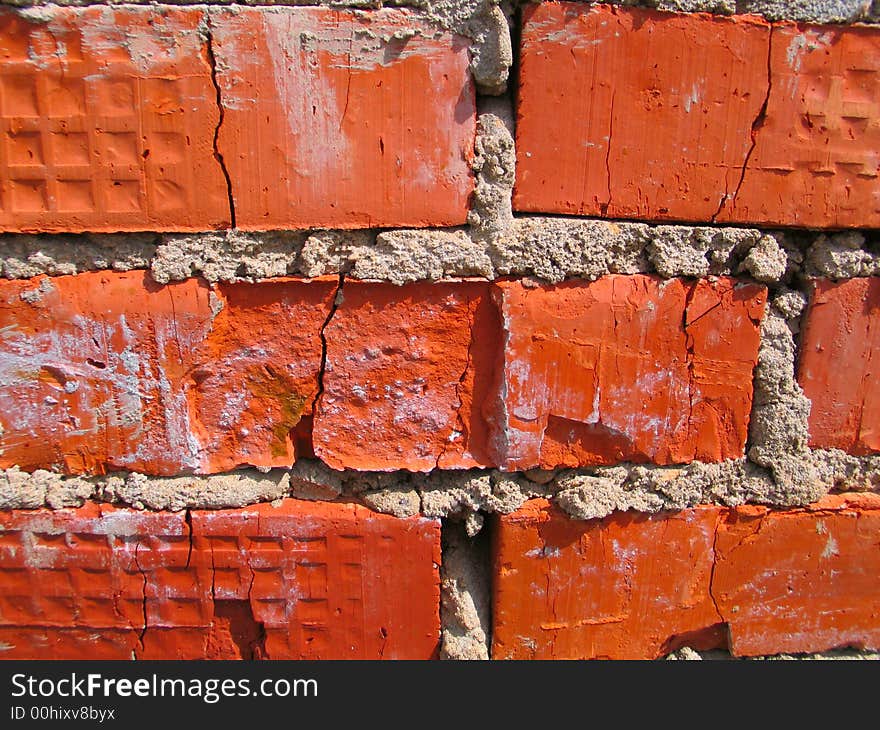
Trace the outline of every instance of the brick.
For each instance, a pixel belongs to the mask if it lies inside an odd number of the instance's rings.
[[[463,282],[420,283],[403,286],[347,282],[343,300],[326,329],[327,355],[323,389],[314,426],[314,453],[334,468],[428,471],[436,467],[465,468],[492,463],[490,425],[494,370],[501,343],[500,325],[487,283]]]
[[[143,271],[88,273],[65,277],[0,282],[0,330],[4,336],[0,355],[0,469],[18,465],[24,469],[49,468],[70,473],[101,473],[114,468],[169,475],[184,472],[214,473],[245,464],[262,467],[289,466],[296,458],[297,429],[309,418],[317,395],[322,347],[319,331],[329,312],[336,286],[335,280],[302,281],[284,278],[258,284],[209,285],[195,278],[159,287]]]
[[[721,460],[743,456],[752,397],[751,375],[757,358],[760,324],[767,291],[758,285],[739,285],[730,279],[687,281],[639,275],[605,277],[594,282],[570,282],[555,286],[527,287],[517,282],[499,282],[500,304],[507,332],[504,354],[503,467],[512,470],[536,467],[583,466],[630,461],[663,464]]]
[[[469,165],[475,133],[475,96],[469,73],[468,44],[464,38],[438,31],[407,11],[381,10],[365,14],[322,8],[274,8],[271,13],[259,9],[243,8],[212,14],[211,26],[224,114],[218,144],[231,178],[238,227],[246,229],[452,225],[465,223],[473,180]]]
[[[563,659],[588,658],[640,659],[657,657],[685,644],[707,649],[718,645],[720,619],[708,592],[712,574],[712,546],[720,508],[706,507],[670,515],[615,514],[599,521],[573,521],[545,500],[534,500],[513,514],[498,518],[494,535],[493,659]]]
[[[524,11],[517,135],[518,161],[514,205],[517,210],[628,218],[829,227],[876,226],[880,218],[880,110],[874,94],[880,62],[876,28],[770,24],[752,16],[723,17],[560,3],[543,3]]]
[[[695,14],[680,15],[596,5],[588,8],[572,3],[543,3],[524,11],[517,132],[517,178],[513,205],[518,210],[629,218],[709,221],[719,207],[724,190],[735,185],[750,146],[750,125],[760,112],[766,90],[768,24],[755,18],[721,18]]]
[[[716,541],[716,566],[713,594],[721,612],[729,619],[731,651],[740,656],[819,651],[840,647],[880,648],[880,589],[877,578],[880,567],[880,496],[871,494],[831,495],[808,509],[777,512],[761,507],[745,507],[732,511]]]
[[[188,524],[183,514],[141,512],[91,503],[77,509],[0,512],[0,565],[5,589],[0,597],[0,633],[4,658],[199,658],[227,659],[250,658],[430,658],[436,655],[439,632],[439,522],[422,518],[396,519],[356,505],[286,501],[277,506],[265,504],[243,509],[192,513]]]
[[[719,222],[746,222],[832,228],[880,226],[880,104],[876,91],[880,82],[880,30],[863,26],[817,26],[788,23],[774,25],[769,50],[771,84],[766,113],[755,132],[754,144],[739,191],[715,220]]]
[[[533,500],[514,513],[496,518],[493,548],[493,658],[588,658],[645,659],[658,657],[684,645],[700,649],[727,647],[737,656],[823,651],[843,647],[880,648],[877,540],[880,533],[880,496],[871,494],[832,495],[805,509],[778,511],[752,506],[733,509],[711,506],[655,515],[616,513],[602,520],[574,521],[544,500]]]
[[[101,231],[195,231],[228,226],[231,220],[226,182],[213,150],[213,137],[220,118],[205,41],[199,33],[200,9],[96,8],[56,8],[26,17],[11,9],[0,11],[0,160],[0,230],[26,232]]]
[[[880,400],[876,386],[880,372],[877,364],[880,359],[880,277],[851,279],[837,283],[825,280],[815,281],[802,337],[798,381],[812,404],[809,422],[811,446],[819,448],[836,448],[860,455],[880,452]]]

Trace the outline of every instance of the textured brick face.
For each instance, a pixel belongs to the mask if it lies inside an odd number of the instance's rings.
[[[538,499],[512,515],[502,517],[496,526],[493,658],[503,659],[601,658],[636,659],[658,656],[675,648],[674,636],[704,632],[703,648],[712,648],[719,632],[704,631],[721,622],[709,595],[712,566],[712,545],[720,508],[708,507],[672,515],[650,516],[619,513],[601,521],[573,521]]]
[[[263,505],[247,509],[192,513],[190,527],[181,514],[139,512],[91,504],[75,510],[0,513],[0,570],[5,588],[0,597],[0,635],[6,658],[219,658],[431,658],[436,652],[439,629],[439,524],[427,518],[395,519],[354,505],[309,503],[287,500],[278,507]]]
[[[771,83],[765,116],[754,136],[755,146],[735,200],[732,195],[716,220],[720,222],[749,222],[819,227],[875,227],[880,225],[880,102],[877,91],[880,81],[880,30],[868,27],[807,26],[784,24],[773,26],[769,52]]]
[[[159,474],[220,471],[240,465],[285,466],[295,461],[295,430],[317,394],[321,355],[320,329],[330,310],[336,282],[281,280],[255,285],[223,285],[213,289],[196,279],[160,287],[142,272],[107,273],[0,283],[0,329],[5,329],[0,365],[4,387],[0,393],[0,466],[20,465],[23,469],[52,468],[74,473],[98,473],[116,468]]]
[[[854,279],[837,283],[824,280],[816,281],[802,339],[798,379],[806,395],[811,399],[810,426],[811,445],[820,448],[839,448],[854,454],[880,453],[880,394],[877,387],[880,356],[880,277]]]
[[[328,344],[324,388],[315,422],[315,453],[334,468],[429,471],[435,468],[463,468],[491,464],[487,410],[493,401],[490,390],[502,338],[489,284],[462,282],[398,285],[347,283],[342,302],[324,333]]]
[[[213,136],[220,117],[205,44],[197,29],[203,13],[197,10],[91,7],[86,9],[58,8],[49,11],[49,21],[27,20],[13,11],[0,11],[0,172],[0,231],[57,231],[204,230],[229,225],[230,213],[225,179],[213,153]]]
[[[752,17],[719,18],[701,14],[682,15],[569,3],[544,3],[525,10],[517,132],[518,156],[515,208],[522,210],[632,218],[841,227],[877,226],[880,216],[880,113],[875,92],[880,64],[877,29],[817,27],[767,23]]]
[[[532,501],[513,514],[497,518],[494,551],[493,656],[497,658],[588,658],[649,659],[685,645],[700,649],[728,646],[735,655],[746,656],[791,652],[812,652],[847,646],[879,648],[876,534],[880,524],[880,497],[869,495],[829,496],[810,508],[776,512],[763,507],[728,508],[707,506],[654,516],[617,513],[602,520],[575,521],[543,500]]]
[[[758,354],[758,328],[765,301],[765,289],[754,285],[738,286],[726,279],[689,283],[646,276],[610,276],[591,283],[575,282],[552,287],[526,288],[520,283],[499,283],[504,323],[508,333],[504,354],[505,400],[505,469],[606,464],[628,460],[671,464],[694,460],[713,461],[743,456],[752,394],[751,374]]]
[[[214,14],[211,21],[224,116],[218,143],[231,177],[238,226],[248,229],[443,225],[464,224],[473,183],[469,167],[476,127],[474,93],[468,70],[467,41],[427,26],[405,11],[381,10],[365,16],[323,8],[278,8],[269,13],[254,8]]]
[[[877,548],[880,531],[880,496],[851,494],[828,497],[806,510],[776,512],[760,507],[744,507],[732,512],[717,538],[714,595],[720,611],[729,618],[731,650],[739,656],[811,651],[850,646],[880,649],[880,585],[877,578],[880,567],[880,552]]]

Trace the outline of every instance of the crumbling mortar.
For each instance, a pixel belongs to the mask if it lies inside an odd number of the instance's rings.
[[[441,643],[440,658],[451,660],[488,660],[491,642],[491,559],[485,535],[474,537],[468,535],[463,524],[453,520],[443,519],[441,530],[442,563],[441,568]]]

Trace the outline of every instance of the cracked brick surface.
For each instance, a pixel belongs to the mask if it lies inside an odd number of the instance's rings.
[[[753,506],[734,508],[707,506],[653,516],[619,512],[602,520],[573,521],[545,500],[533,500],[512,514],[497,518],[494,539],[493,658],[595,658],[644,659],[658,657],[684,645],[699,649],[727,647],[737,656],[820,651],[837,647],[877,648],[879,644],[876,534],[880,524],[880,497],[874,494],[829,496],[805,509],[779,511]]]
[[[198,9],[94,8],[56,8],[38,19],[7,8],[0,11],[0,182],[0,230],[32,232],[93,231],[196,231],[229,226],[231,220],[225,181],[214,156],[213,139],[220,117],[211,78],[211,67],[199,28],[203,13]]]
[[[811,445],[818,448],[838,448],[853,454],[870,454],[880,452],[880,399],[877,388],[878,368],[880,364],[880,278],[870,277],[838,282],[815,280],[802,338],[798,380],[812,403],[809,425]]]
[[[211,285],[196,279],[160,286],[142,272],[101,273],[0,283],[0,327],[4,335],[0,355],[0,465],[51,469],[72,473],[97,473],[120,468],[167,475],[183,472],[212,473],[245,464],[263,467],[291,465],[296,457],[299,426],[305,425],[317,393],[322,351],[320,332],[336,291],[335,280],[309,281],[277,279],[257,285],[235,284]]]
[[[405,10],[378,10],[365,15],[329,8],[241,8],[210,13],[210,29],[224,116],[217,144],[229,174],[237,224],[243,229],[268,230],[279,228],[453,225],[465,223],[474,179],[469,166],[476,129],[475,94],[469,71],[468,40],[436,29]]]
[[[513,202],[516,210],[628,218],[829,227],[876,226],[880,220],[880,107],[873,92],[880,71],[879,30],[868,27],[801,26],[790,23],[771,24],[752,16],[721,17],[570,3],[544,3],[524,10],[517,134],[517,179]]]
[[[490,297],[491,284],[471,282],[452,282],[406,285],[346,283],[340,307],[324,332],[328,343],[324,390],[317,408],[314,435],[315,454],[334,468],[429,471],[435,468],[464,468],[493,464],[486,410],[493,400],[491,390],[502,337],[497,313]]]
[[[591,465],[633,461],[664,464],[720,460],[743,456],[752,398],[752,372],[757,360],[760,324],[767,293],[761,286],[737,284],[730,279],[688,281],[639,275],[611,276],[590,283],[572,282],[550,287],[525,287],[517,281],[497,284],[507,336],[504,351],[504,451],[502,463],[506,469]]]
[[[0,643],[5,658],[187,659],[292,658],[434,658],[439,646],[439,522],[422,518],[396,519],[350,504],[321,504],[286,500],[278,506],[262,505],[244,509],[185,514],[141,512],[93,504],[66,510],[9,511],[0,513],[0,567],[4,588],[0,600]]]
[[[459,280],[400,286],[327,277],[311,280],[280,278],[253,283],[214,283],[197,279],[157,286],[146,273],[91,273],[0,282],[0,379],[0,466],[90,474],[125,469],[158,475],[217,473],[248,465],[260,468],[289,467],[301,456],[317,456],[334,469],[425,471],[498,466],[507,469],[610,464],[628,461],[668,464],[742,457],[747,430],[760,321],[766,297],[765,287],[725,279],[688,281],[639,275],[544,286]]]

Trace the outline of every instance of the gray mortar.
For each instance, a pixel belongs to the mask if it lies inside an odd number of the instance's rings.
[[[156,253],[158,236],[153,234],[107,235],[26,235],[4,234],[0,236],[0,276],[9,279],[29,278],[42,274],[55,276],[90,271],[111,269],[121,271],[147,268]]]
[[[826,277],[832,279],[842,279],[858,277],[873,276],[880,274],[880,248],[875,241],[868,241],[862,232],[850,232],[833,235],[819,234],[810,244],[806,251],[802,272],[808,277]]]
[[[612,4],[627,6],[639,6],[674,12],[706,12],[725,15],[740,14],[749,14],[760,15],[769,20],[791,20],[816,23],[835,23],[874,22],[880,18],[880,7],[872,6],[872,0],[608,0]]]
[[[663,277],[747,276],[764,283],[801,284],[804,278],[818,276],[839,279],[880,274],[880,245],[875,234],[855,233],[768,233],[749,228],[666,225],[562,217],[522,216],[503,223],[500,217],[475,213],[473,228],[399,229],[380,232],[328,230],[254,233],[237,231],[181,235],[5,235],[0,238],[0,276],[11,279],[28,278],[41,274],[55,275],[102,269],[125,270],[149,268],[155,281],[162,283],[200,276],[211,282],[253,281],[280,276],[313,276],[345,274],[352,279],[399,283],[461,277],[530,276],[553,284],[571,278],[594,280],[607,274],[655,273]]]
[[[160,283],[181,280],[194,276],[201,276],[209,281],[252,281],[258,279],[298,274],[298,262],[306,234],[295,232],[273,232],[257,235],[233,231],[223,233],[187,235],[167,235],[162,237],[149,266],[153,278]]]
[[[490,600],[489,553],[486,537],[468,537],[464,525],[451,521],[444,521],[442,531],[441,601],[441,659],[456,660],[488,660],[490,637]]]
[[[475,174],[475,186],[468,218],[472,236],[477,240],[495,238],[509,231],[514,223],[512,208],[512,192],[515,179],[516,158],[514,140],[513,116],[510,100],[502,97],[482,103],[478,119],[473,166]]]

